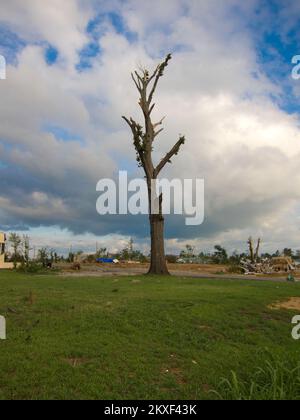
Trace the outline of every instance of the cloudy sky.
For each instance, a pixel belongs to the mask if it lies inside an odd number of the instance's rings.
[[[168,252],[177,252],[187,243],[192,243],[199,250],[209,250],[219,242],[230,249],[244,250],[248,235],[263,237],[264,251],[280,249],[286,246],[300,249],[300,81],[292,78],[292,57],[300,53],[300,1],[293,0],[154,0],[150,2],[138,0],[0,0],[0,54],[7,59],[7,79],[0,82],[0,230],[27,232],[36,246],[47,245],[63,250],[73,244],[74,248],[93,250],[96,242],[113,250],[122,248],[131,235],[142,249],[148,249],[148,217],[101,217],[96,212],[96,185],[99,179],[116,177],[119,170],[127,170],[131,176],[142,176],[141,169],[137,169],[130,133],[120,116],[129,115],[139,118],[136,92],[130,78],[130,72],[141,66],[154,68],[169,51],[174,56],[157,93],[157,118],[167,115],[164,133],[156,144],[155,158],[165,154],[181,134],[186,134],[187,141],[182,151],[163,173],[165,177],[188,178],[204,178],[206,185],[205,208],[205,223],[198,227],[186,227],[182,217],[167,217],[166,229]]]

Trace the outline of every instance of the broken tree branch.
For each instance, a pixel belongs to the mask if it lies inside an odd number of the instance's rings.
[[[169,153],[166,154],[166,155],[161,161],[156,168],[154,172],[154,176],[157,177],[161,171],[165,166],[167,163],[171,163],[171,158],[175,155],[177,155],[179,151],[181,146],[185,143],[185,138],[183,135],[179,140],[174,146]]]
[[[147,83],[147,86],[151,80],[155,79],[154,82],[153,86],[148,98],[148,105],[150,106],[151,103],[158,84],[160,78],[163,76],[165,68],[168,66],[169,62],[172,58],[172,54],[168,54],[164,62],[161,63],[157,68],[152,76]]]
[[[162,124],[166,117],[164,116],[161,120],[153,125],[153,129],[157,128],[158,126],[162,125]]]
[[[156,138],[164,129],[165,128],[161,128],[161,129],[154,133],[154,138]]]
[[[142,88],[140,84],[138,79],[135,78],[133,73],[131,73],[131,76],[134,83],[138,91],[141,93]]]
[[[124,119],[131,129],[133,136],[134,145],[137,152],[142,163],[144,164],[144,153],[142,145],[142,138],[143,134],[142,131],[142,127],[131,118],[129,120],[126,116],[121,117]]]

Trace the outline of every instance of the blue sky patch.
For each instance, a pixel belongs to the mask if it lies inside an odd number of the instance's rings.
[[[95,41],[92,41],[84,47],[84,49],[79,53],[80,60],[76,67],[79,72],[84,70],[87,69],[92,68],[92,64],[93,60],[94,59],[101,53],[101,49],[99,43]]]
[[[7,28],[5,24],[0,23],[0,54],[4,56],[8,64],[16,64],[18,54],[26,45],[25,41],[24,41],[16,34]]]
[[[135,42],[137,39],[137,34],[131,31],[127,28],[123,18],[121,15],[115,12],[112,12],[104,14],[98,14],[94,19],[90,21],[87,27],[87,32],[93,39],[98,41],[105,32],[105,22],[109,23],[114,29],[117,33],[122,35],[126,37],[129,42]]]
[[[87,26],[86,31],[91,41],[80,51],[79,56],[79,62],[76,67],[79,72],[92,68],[94,59],[101,54],[101,38],[105,33],[107,29],[106,23],[111,25],[117,33],[123,35],[130,42],[135,42],[137,39],[137,35],[127,30],[126,26],[122,17],[118,14],[114,12],[103,14],[99,14],[93,19],[89,22]]]
[[[45,59],[48,65],[52,65],[56,63],[57,59],[58,59],[59,53],[57,49],[50,45],[49,45],[45,52]]]
[[[75,141],[76,142],[83,142],[83,138],[78,135],[74,133],[72,133],[66,129],[62,127],[53,125],[46,125],[42,128],[45,132],[53,134],[57,140],[61,140],[67,142]]]

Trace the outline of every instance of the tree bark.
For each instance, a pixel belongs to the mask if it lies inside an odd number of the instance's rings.
[[[258,260],[259,256],[259,252],[261,241],[261,240],[259,237],[255,253],[255,262]]]
[[[148,274],[159,275],[169,275],[165,254],[164,239],[164,217],[160,215],[150,215],[151,244],[151,263],[150,268]]]
[[[153,183],[148,182],[149,213],[150,226],[151,242],[151,259],[150,268],[147,274],[156,275],[169,275],[165,254],[164,231],[164,220],[162,208],[163,198],[162,194],[158,197],[156,193],[156,188]]]

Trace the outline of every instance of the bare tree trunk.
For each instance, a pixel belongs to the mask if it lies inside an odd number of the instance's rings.
[[[251,262],[254,263],[255,261],[254,255],[253,240],[251,236],[248,241],[249,251]]]
[[[164,217],[161,215],[150,215],[151,244],[151,263],[150,268],[148,274],[163,275],[169,275],[169,272],[167,266],[165,254],[164,239]]]
[[[148,274],[161,275],[169,275],[165,254],[164,233],[164,220],[162,208],[163,197],[162,193],[158,198],[156,194],[156,189],[152,182],[151,187],[149,182],[148,188],[149,196],[149,218],[150,222],[151,244],[151,261],[150,268]],[[158,208],[155,207],[158,203]]]
[[[259,252],[261,241],[261,240],[259,237],[255,253],[255,262],[258,260],[259,256]]]
[[[251,262],[253,263],[257,262],[259,255],[259,251],[261,243],[261,239],[259,237],[255,251],[254,253],[254,246],[252,237],[250,237],[248,241],[249,251]]]

